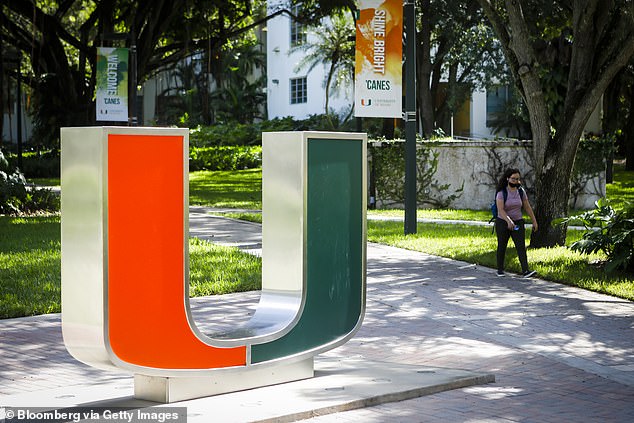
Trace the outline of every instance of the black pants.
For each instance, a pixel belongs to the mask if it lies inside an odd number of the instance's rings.
[[[515,222],[519,229],[517,230],[509,230],[508,227],[507,222],[499,218],[497,218],[495,222],[495,229],[496,231],[498,244],[497,249],[497,265],[498,271],[504,271],[504,264],[506,251],[509,238],[512,238],[516,248],[519,261],[523,272],[529,271],[528,266],[525,242],[525,225],[523,219],[517,220]]]

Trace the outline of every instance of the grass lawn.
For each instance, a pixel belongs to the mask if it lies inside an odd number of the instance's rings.
[[[0,318],[13,317],[58,312],[60,308],[60,229],[59,216],[18,218],[0,216],[0,292]]]
[[[445,209],[419,209],[417,212],[417,219],[424,219],[456,220],[473,221],[487,221],[491,218],[491,214],[490,210],[467,210]],[[368,216],[379,216],[404,218],[404,210],[400,209],[378,209],[376,210],[368,210]]]
[[[60,216],[18,218],[5,216],[0,216],[0,304],[0,318],[6,318],[60,312],[61,303],[60,280],[61,269]],[[221,247],[208,242],[196,239],[190,239],[190,296],[196,296],[236,292],[261,289],[261,259],[242,252],[236,248]]]
[[[240,208],[257,210],[261,209],[262,198],[261,185],[262,173],[261,169],[249,169],[240,171],[198,171],[190,173],[189,194],[190,205],[203,205],[215,207],[230,208]]]
[[[606,185],[606,197],[610,199],[616,206],[626,201],[634,202],[634,171],[625,171],[623,165],[615,165],[613,178],[614,182]]]
[[[37,185],[40,186],[59,186],[60,184],[60,178],[29,178],[27,182],[31,184]]]

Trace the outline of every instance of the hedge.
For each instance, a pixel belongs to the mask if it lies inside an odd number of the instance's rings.
[[[60,156],[58,150],[53,150],[42,153],[38,152],[22,152],[22,166],[19,171],[29,178],[60,178]],[[16,154],[6,155],[10,165],[13,167],[17,167],[18,158]]]
[[[239,170],[260,167],[262,162],[262,150],[261,146],[229,146],[207,147],[195,147],[191,146],[189,154],[189,171],[204,170]]]

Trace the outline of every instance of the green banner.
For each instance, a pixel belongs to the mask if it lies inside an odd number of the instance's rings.
[[[127,48],[114,48],[98,47],[97,52],[96,99],[96,121],[115,121],[128,122],[128,60],[129,56]]]

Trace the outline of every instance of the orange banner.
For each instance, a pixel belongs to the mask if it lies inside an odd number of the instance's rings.
[[[359,4],[360,10],[356,28],[355,85],[355,116],[360,117],[402,117],[402,47],[403,25],[403,0],[360,0]]]

